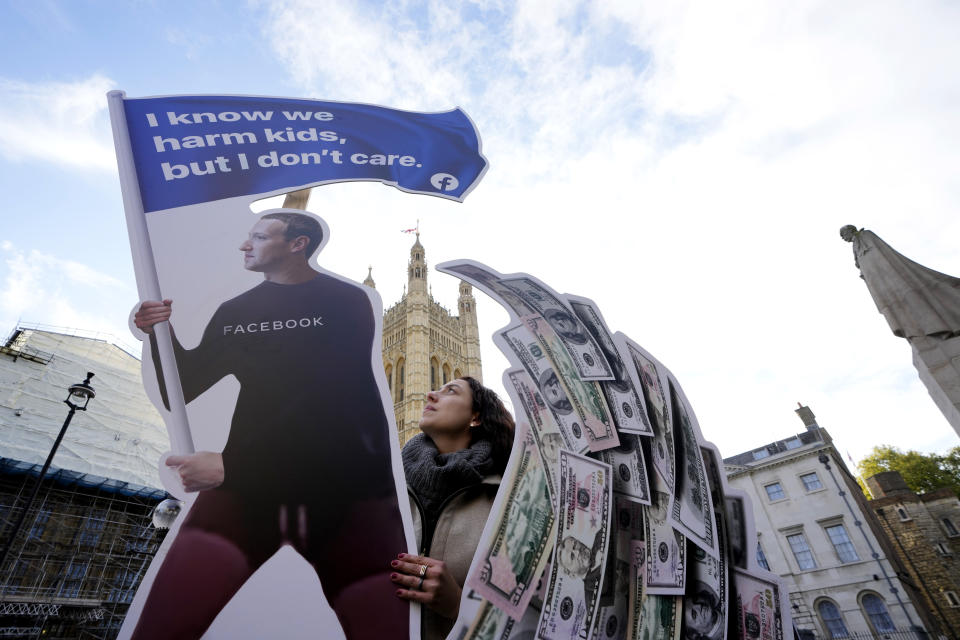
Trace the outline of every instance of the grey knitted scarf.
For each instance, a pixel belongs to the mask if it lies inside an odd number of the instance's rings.
[[[402,451],[402,460],[408,486],[418,498],[425,512],[424,516],[428,522],[433,522],[439,515],[439,510],[444,500],[457,490],[479,483],[483,478],[494,470],[491,442],[485,440],[475,441],[469,448],[446,454],[439,453],[433,441],[424,434],[420,433],[407,442]]]

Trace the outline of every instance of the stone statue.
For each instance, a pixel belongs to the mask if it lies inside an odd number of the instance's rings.
[[[839,232],[844,241],[853,243],[855,262],[879,310],[883,314],[895,335],[907,339],[913,350],[915,365],[934,400],[956,431],[960,434],[960,279],[929,269],[901,255],[871,231],[846,225]]]

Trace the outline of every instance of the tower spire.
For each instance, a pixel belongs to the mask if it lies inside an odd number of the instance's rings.
[[[410,251],[410,259],[408,265],[408,290],[411,294],[416,293],[428,294],[427,277],[427,264],[424,248],[420,241],[419,220],[416,230],[416,240]]]
[[[364,280],[362,284],[370,287],[376,289],[375,282],[372,277],[372,265],[368,267],[368,275]]]

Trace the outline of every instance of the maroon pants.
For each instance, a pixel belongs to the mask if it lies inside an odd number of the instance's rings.
[[[349,639],[408,638],[410,605],[395,596],[395,587],[390,580],[390,561],[406,548],[397,501],[392,497],[353,502],[346,510],[318,504],[250,504],[243,495],[221,489],[201,492],[183,523],[156,577],[132,637],[136,640],[199,639],[226,604],[252,574],[284,544],[289,544],[314,567],[326,596]],[[324,628],[315,630],[318,638],[326,637]]]

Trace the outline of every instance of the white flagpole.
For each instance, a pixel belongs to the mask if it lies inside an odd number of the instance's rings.
[[[123,102],[126,94],[121,91],[112,91],[107,94],[111,123],[116,150],[123,202],[139,291],[148,299],[162,300],[156,266],[153,257],[136,173]],[[185,402],[177,368],[169,322],[163,322],[154,326],[154,333],[157,343],[169,408],[167,423],[171,441],[171,450],[177,454],[189,454],[195,451],[185,406]]]

